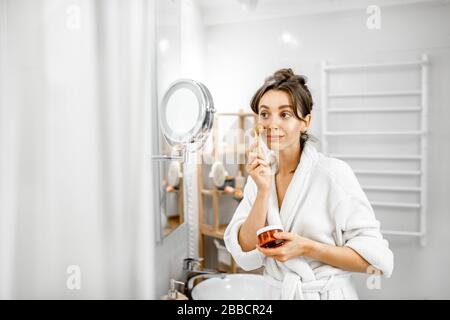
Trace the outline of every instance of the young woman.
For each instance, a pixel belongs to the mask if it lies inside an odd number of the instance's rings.
[[[292,69],[283,69],[274,73],[253,96],[250,107],[258,116],[258,121],[264,128],[268,147],[278,155],[278,171],[271,175],[271,168],[265,155],[254,144],[248,155],[247,169],[249,176],[244,192],[244,196],[225,232],[224,238],[226,246],[239,266],[246,271],[264,267],[264,277],[267,283],[268,298],[277,299],[357,299],[358,295],[351,281],[351,273],[358,272],[381,274],[390,277],[393,270],[393,254],[380,233],[380,225],[367,198],[350,167],[343,161],[325,156],[317,151],[308,138],[307,130],[310,126],[313,101],[304,77],[293,73]],[[258,247],[256,231],[266,225],[282,225],[285,231],[277,233],[276,237],[285,241],[282,246],[270,249]]]

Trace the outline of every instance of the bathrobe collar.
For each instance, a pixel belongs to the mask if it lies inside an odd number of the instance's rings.
[[[318,158],[318,153],[317,151],[311,142],[307,141],[303,148],[299,163],[297,166],[291,181],[286,191],[280,211],[278,204],[278,200],[276,190],[275,174],[272,178],[272,182],[271,195],[269,199],[269,212],[273,213],[268,215],[268,222],[270,225],[275,224],[282,224],[287,232],[292,228],[292,223],[297,214],[302,214],[297,212],[297,206],[302,202],[300,198],[304,198],[307,193],[307,187],[309,180],[311,170]]]

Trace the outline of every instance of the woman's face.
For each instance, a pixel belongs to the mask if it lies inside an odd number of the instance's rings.
[[[267,142],[269,148],[275,151],[282,151],[289,148],[295,147],[299,147],[300,143],[300,133],[306,131],[309,126],[311,116],[307,114],[304,121],[297,118],[294,113],[291,99],[289,94],[281,90],[268,90],[261,98],[259,102],[259,115],[258,122],[262,124],[266,130]]]

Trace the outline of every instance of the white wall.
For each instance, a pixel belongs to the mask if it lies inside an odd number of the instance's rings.
[[[428,53],[431,61],[430,74],[429,132],[429,167],[428,232],[427,247],[421,248],[415,239],[388,238],[395,255],[395,269],[393,277],[382,282],[382,290],[369,291],[365,287],[363,276],[358,276],[358,285],[361,297],[370,299],[413,298],[423,299],[434,298],[450,298],[450,276],[448,270],[450,251],[445,247],[450,241],[450,234],[446,231],[450,225],[450,216],[445,197],[450,188],[450,150],[449,146],[450,130],[448,126],[450,94],[448,88],[450,81],[450,4],[443,2],[381,8],[382,19],[381,30],[369,30],[366,26],[367,15],[364,9],[287,17],[246,22],[210,24],[206,28],[206,70],[207,81],[219,112],[232,111],[248,107],[251,96],[262,83],[264,78],[281,67],[292,67],[294,71],[308,76],[315,102],[313,117],[312,133],[320,138],[320,62],[325,59],[330,63],[350,63],[384,61],[400,61],[420,58],[422,53]],[[390,222],[402,225],[404,216],[400,215],[396,218],[390,216]],[[287,43],[282,41],[282,35],[285,31],[289,33],[292,40]],[[409,74],[402,74],[398,85],[406,84]]]

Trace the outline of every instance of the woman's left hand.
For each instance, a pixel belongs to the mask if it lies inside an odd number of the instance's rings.
[[[304,256],[308,256],[313,248],[315,242],[310,239],[302,237],[296,233],[286,232],[278,232],[273,235],[278,239],[284,239],[284,244],[278,247],[274,248],[263,248],[258,245],[256,246],[258,250],[268,257],[273,258],[281,262],[285,262],[292,258]]]

